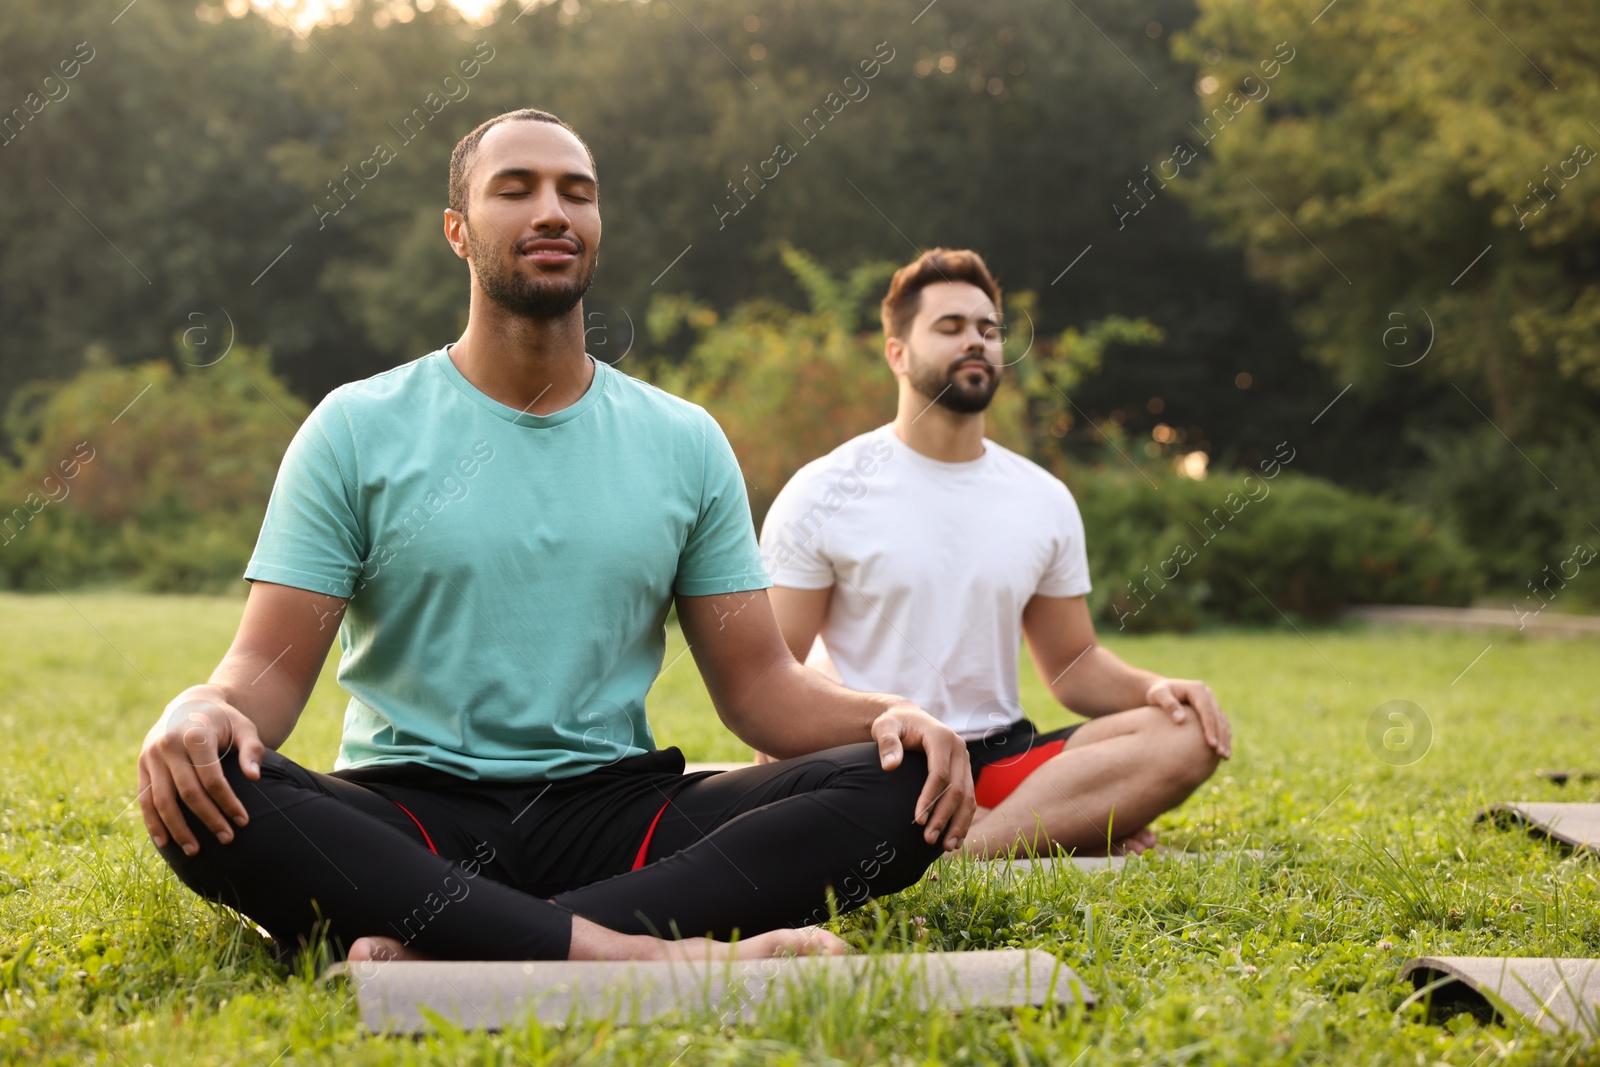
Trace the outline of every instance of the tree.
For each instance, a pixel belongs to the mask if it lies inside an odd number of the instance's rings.
[[[27,380],[70,377],[93,345],[127,362],[200,357],[171,347],[173,331],[206,330],[215,349],[230,340],[270,347],[277,363],[303,384],[329,386],[377,369],[371,349],[314,282],[336,245],[311,239],[316,227],[305,196],[268,162],[275,144],[313,135],[343,99],[302,100],[294,85],[297,65],[320,57],[294,52],[295,38],[251,10],[242,18],[201,19],[192,0],[142,0],[112,22],[115,11],[35,0],[10,0],[0,7],[0,113],[10,123],[0,128],[0,233],[0,410]]]
[[[1295,321],[1313,356],[1372,398],[1401,391],[1426,405],[1396,412],[1419,432],[1408,457],[1384,464],[1383,482],[1418,489],[1458,518],[1509,580],[1582,529],[1577,516],[1600,507],[1593,481],[1552,478],[1547,466],[1579,471],[1600,442],[1600,166],[1594,166],[1600,110],[1600,10],[1592,5],[1536,5],[1517,0],[1479,0],[1472,9],[1417,1],[1345,0],[1308,25],[1302,6],[1283,0],[1203,0],[1196,26],[1173,43],[1178,56],[1203,65],[1202,116],[1216,116],[1208,163],[1185,171],[1175,184],[1181,196],[1244,251],[1255,274],[1276,281],[1298,300]],[[1524,530],[1497,531],[1466,517],[1466,494],[1478,513],[1524,511],[1522,501],[1546,495],[1568,518],[1529,543]],[[1464,437],[1504,451],[1503,476],[1485,487],[1482,470],[1439,468],[1482,450],[1444,447]],[[1294,57],[1269,84],[1261,63],[1285,46]],[[1432,453],[1432,474],[1415,474],[1426,453]]]

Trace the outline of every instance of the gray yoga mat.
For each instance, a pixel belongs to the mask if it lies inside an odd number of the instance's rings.
[[[924,1010],[998,1009],[1047,1005],[1093,1007],[1095,996],[1070,968],[1042,950],[985,951],[802,957],[711,964],[680,962],[430,962],[341,963],[330,967],[325,977],[342,977],[354,984],[363,1023],[375,1033],[408,1034],[429,1030],[423,1007],[464,1028],[497,1030],[531,1013],[545,1024],[596,1017],[635,1024],[678,1013],[692,1015],[716,1014],[726,1023],[751,1020],[760,1004],[841,987],[867,1005],[899,989]]]
[[[1485,1020],[1509,1010],[1550,1032],[1573,1031],[1593,1042],[1600,1033],[1596,1015],[1600,1008],[1600,960],[1564,958],[1467,957],[1418,957],[1405,963],[1401,978],[1410,978],[1420,993],[1432,985],[1430,993],[1436,1019],[1465,1010]]]
[[[1507,803],[1494,805],[1479,814],[1480,819],[1512,820],[1523,824],[1531,830],[1578,849],[1600,852],[1600,803]]]

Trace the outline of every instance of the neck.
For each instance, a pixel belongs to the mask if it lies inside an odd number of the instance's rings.
[[[474,287],[467,328],[447,353],[457,368],[474,387],[498,402],[531,414],[548,415],[570,406],[585,394],[596,372],[584,349],[583,311],[581,302],[565,315],[552,319],[531,319],[506,312]]]
[[[931,401],[901,379],[897,415],[892,427],[896,436],[911,449],[927,457],[944,462],[965,462],[981,458],[985,451],[984,438],[985,422],[983,413],[959,414]]]

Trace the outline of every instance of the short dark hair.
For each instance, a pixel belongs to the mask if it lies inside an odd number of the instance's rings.
[[[882,324],[886,337],[905,337],[920,307],[920,292],[927,285],[942,281],[968,282],[983,291],[999,310],[1001,302],[1001,291],[980,255],[974,251],[934,248],[923,253],[918,259],[896,270],[881,306]]]
[[[503,113],[482,123],[467,134],[457,143],[451,154],[448,184],[448,206],[466,216],[467,211],[468,193],[467,184],[471,161],[483,137],[495,126],[508,121],[536,121],[552,123],[566,129],[583,145],[593,168],[594,160],[592,150],[574,128],[552,113],[537,108],[524,108]]]

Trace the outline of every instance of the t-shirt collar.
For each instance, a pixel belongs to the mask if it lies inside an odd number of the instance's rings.
[[[611,375],[615,373],[609,365],[585,353],[594,365],[594,376],[584,394],[575,402],[560,410],[547,415],[537,415],[508,406],[488,396],[466,379],[455,365],[449,354],[450,344],[424,357],[432,362],[452,385],[474,402],[498,417],[519,426],[537,429],[553,428],[576,419],[598,402],[608,386]]]
[[[925,471],[948,476],[977,473],[984,469],[995,453],[995,445],[986,438],[984,442],[984,454],[975,459],[953,462],[939,460],[922,454],[900,439],[890,423],[880,427],[878,431],[894,450],[896,455],[905,457],[911,465]]]

